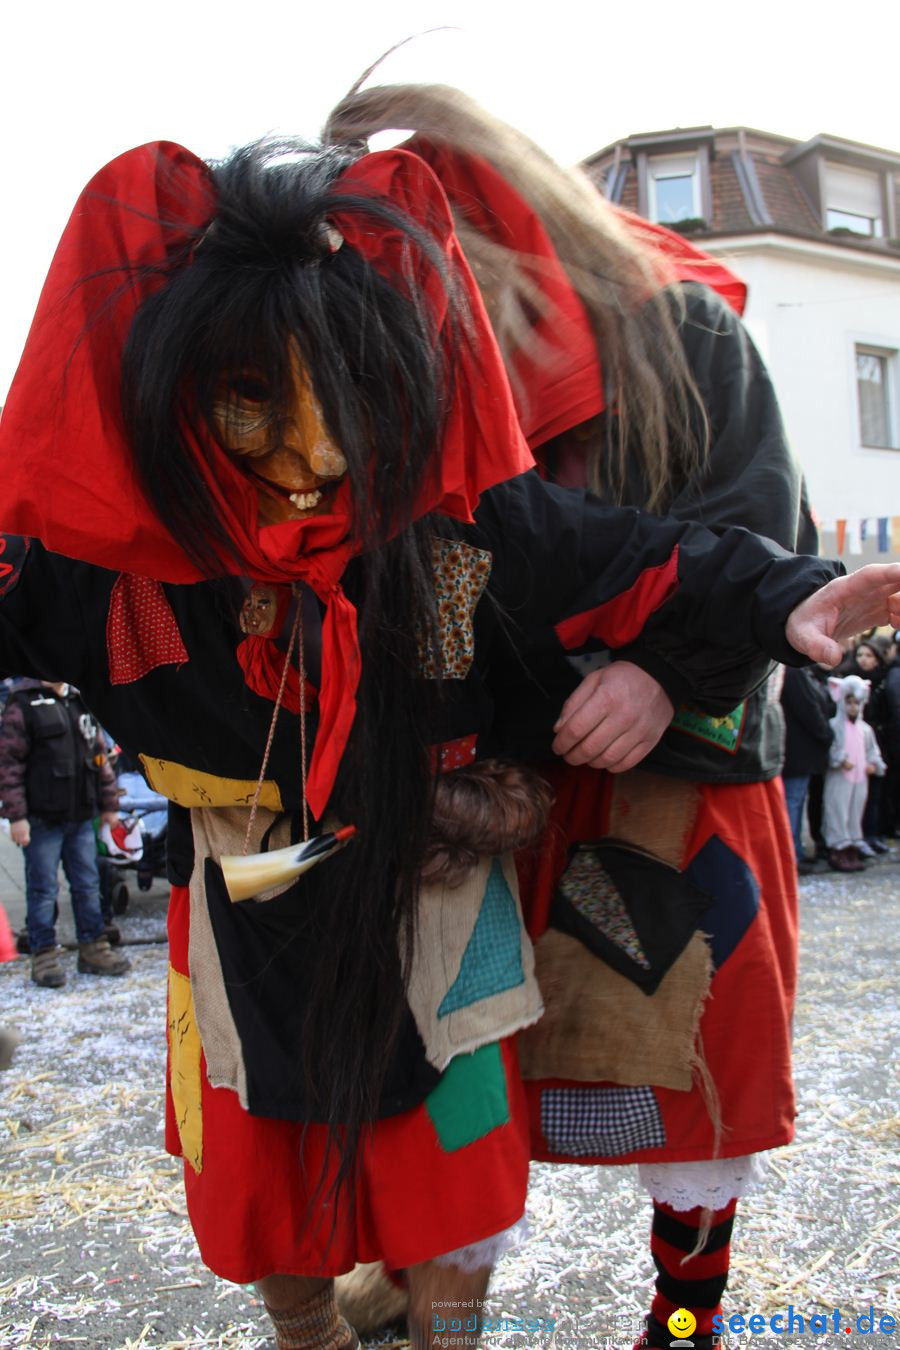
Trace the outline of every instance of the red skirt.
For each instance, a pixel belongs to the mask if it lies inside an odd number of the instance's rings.
[[[590,1163],[676,1162],[740,1156],[791,1142],[795,1109],[791,1067],[791,1020],[796,987],[797,939],[797,894],[793,849],[780,778],[766,783],[742,785],[699,784],[700,804],[683,863],[686,868],[716,838],[715,848],[705,850],[722,864],[721,876],[707,876],[702,886],[727,905],[730,887],[743,885],[756,893],[756,913],[714,974],[700,1024],[702,1052],[714,1084],[723,1128],[717,1146],[715,1126],[699,1086],[683,1092],[657,1086],[634,1089],[547,1079],[526,1083],[533,1158],[546,1161]],[[531,936],[535,941],[547,927],[550,900],[566,862],[570,842],[601,838],[608,828],[612,780],[608,774],[560,767],[549,775],[556,794],[548,848],[538,862],[520,870],[522,901]],[[568,1112],[569,1129],[578,1116],[622,1115],[611,1131],[619,1141],[615,1151],[569,1154],[556,1151],[547,1140],[548,1123],[562,1111]],[[635,1113],[650,1124],[642,1137],[653,1141],[631,1148]]]
[[[487,1238],[515,1224],[524,1212],[528,1167],[528,1118],[511,1041],[499,1046],[507,1119],[481,1137],[457,1147],[439,1135],[430,1098],[411,1111],[379,1121],[366,1134],[351,1195],[344,1186],[333,1199],[326,1197],[336,1161],[327,1148],[327,1127],[249,1115],[230,1089],[210,1087],[201,1057],[199,1115],[202,1122],[202,1160],[199,1172],[188,1159],[189,1148],[183,1149],[170,1072],[167,1076],[166,1147],[171,1154],[185,1156],[184,1173],[189,1217],[205,1264],[221,1277],[244,1285],[270,1274],[335,1275],[351,1269],[356,1262],[385,1261],[391,1268],[403,1268]],[[188,975],[188,890],[174,887],[169,912],[170,962],[176,973]],[[497,1082],[483,1089],[496,1094]]]

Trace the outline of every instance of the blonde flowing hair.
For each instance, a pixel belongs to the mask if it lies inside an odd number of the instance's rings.
[[[606,403],[617,415],[603,419],[604,436],[587,434],[589,485],[616,502],[624,498],[630,456],[635,458],[643,488],[640,504],[655,512],[665,511],[677,487],[695,475],[704,463],[708,443],[707,416],[687,363],[678,328],[683,310],[670,265],[660,253],[628,227],[582,172],[562,168],[526,135],[491,115],[463,92],[443,85],[387,85],[361,89],[369,70],[330,114],[324,133],[326,143],[364,141],[381,130],[409,130],[440,146],[481,157],[505,178],[539,217],[588,316],[604,375]],[[483,295],[511,379],[515,382],[515,356],[524,352],[535,358],[534,313],[547,317],[549,301],[534,278],[541,261],[533,260],[530,278],[517,253],[488,238],[456,212],[458,237]]]

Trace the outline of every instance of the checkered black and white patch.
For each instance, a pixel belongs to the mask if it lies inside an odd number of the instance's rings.
[[[663,1146],[666,1142],[664,1128],[653,1090],[648,1086],[628,1087],[547,1089],[541,1093],[541,1129],[552,1152],[575,1157],[598,1155],[621,1156],[638,1149]]]

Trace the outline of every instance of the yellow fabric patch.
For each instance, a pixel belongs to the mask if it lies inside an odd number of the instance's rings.
[[[256,781],[216,776],[170,761],[141,754],[140,758],[149,784],[156,791],[177,804],[186,807],[208,807],[251,806],[256,789]],[[260,806],[277,813],[284,811],[278,784],[273,780],[265,780],[262,786],[259,801]]]
[[[195,1018],[189,978],[177,972],[170,965],[168,987],[168,1035],[170,1088],[174,1105],[177,1125],[183,1155],[198,1175],[202,1168],[201,1043]]]

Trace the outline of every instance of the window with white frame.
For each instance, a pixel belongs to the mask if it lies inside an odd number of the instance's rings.
[[[651,220],[665,225],[702,217],[699,168],[696,153],[653,157],[648,160],[649,215]]]
[[[862,447],[898,449],[896,394],[898,378],[898,351],[860,344],[855,345],[856,378],[860,441]]]
[[[881,176],[877,173],[828,162],[825,166],[825,226],[827,230],[844,229],[870,237],[880,237],[883,233]]]

